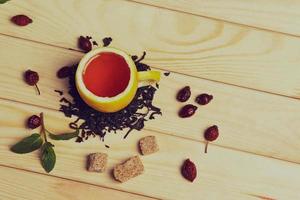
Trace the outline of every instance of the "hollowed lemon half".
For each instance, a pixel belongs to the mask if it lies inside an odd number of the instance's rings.
[[[133,99],[136,93],[138,86],[138,81],[150,81],[148,80],[156,81],[160,81],[160,72],[156,71],[149,71],[137,72],[135,64],[129,55],[123,51],[115,48],[102,47],[93,50],[86,54],[84,56],[81,60],[78,66],[75,77],[76,85],[78,91],[81,97],[87,104],[93,108],[102,112],[116,112],[126,107]],[[96,95],[89,90],[86,86],[83,79],[84,74],[89,62],[98,55],[102,55],[100,54],[104,52],[109,52],[117,54],[124,58],[128,66],[130,72],[130,76],[127,87],[120,93],[115,96],[111,97],[101,97]],[[99,78],[101,78],[101,74],[99,74]]]

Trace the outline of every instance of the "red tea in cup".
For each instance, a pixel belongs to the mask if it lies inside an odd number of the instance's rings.
[[[113,97],[123,92],[126,88],[129,82],[130,78],[130,70],[128,65],[125,59],[121,56],[115,53],[111,52],[103,52],[93,57],[88,63],[85,70],[83,76],[83,80],[85,85],[89,91],[96,95],[100,97]]]

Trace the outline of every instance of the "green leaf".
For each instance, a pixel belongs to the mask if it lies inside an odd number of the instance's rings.
[[[0,4],[3,4],[7,2],[8,1],[10,0],[0,0]]]
[[[41,150],[42,150],[41,158],[41,162],[43,167],[47,173],[51,172],[53,169],[55,165],[56,161],[56,155],[53,148],[55,146],[49,142],[45,142],[47,143],[44,143]]]
[[[46,130],[48,133],[50,138],[54,140],[67,140],[77,137],[79,134],[79,129],[76,130],[76,131],[68,133],[61,134],[57,135],[50,132]]]
[[[43,142],[42,138],[41,138],[40,134],[35,133],[30,136],[25,138],[13,146],[11,147],[11,151],[15,153],[22,154],[31,152],[36,150],[40,148]]]

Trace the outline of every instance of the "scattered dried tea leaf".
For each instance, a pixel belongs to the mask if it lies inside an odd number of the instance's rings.
[[[98,46],[98,43],[95,41],[94,41],[91,43],[95,46]]]
[[[105,47],[109,46],[112,41],[112,38],[110,37],[107,37],[103,38],[102,42],[103,40],[103,46]]]
[[[57,76],[58,78],[63,79],[68,77],[70,73],[71,67],[67,66],[65,66],[61,68],[57,71]]]
[[[63,95],[63,91],[59,90],[53,90],[61,96]]]
[[[165,72],[164,74],[165,76],[169,76],[170,74],[170,72]]]

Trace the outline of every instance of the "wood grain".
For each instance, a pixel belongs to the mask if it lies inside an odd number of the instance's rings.
[[[299,1],[293,0],[254,0],[250,1],[230,0],[180,0],[166,0],[162,1],[158,0],[128,0],[130,1],[142,3],[155,6],[174,10],[192,14],[226,21],[245,25],[293,35],[300,36],[300,15],[299,8],[300,4]]]
[[[11,1],[1,6],[0,15],[0,33],[67,48],[77,48],[77,38],[81,35],[91,35],[98,41],[107,36],[113,36],[113,46],[126,50],[133,54],[141,54],[145,49],[148,53],[147,62],[160,68],[216,81],[293,97],[300,98],[300,81],[298,77],[300,70],[299,65],[300,39],[271,32],[262,31],[247,27],[238,26],[224,22],[167,10],[125,1],[116,0],[106,1],[102,0],[89,2],[77,0],[59,1],[60,0],[48,1],[32,0],[28,1]],[[9,19],[12,15],[21,13],[28,14],[33,18],[34,22],[28,26],[20,28],[12,24]],[[5,45],[0,51],[6,51]]]
[[[299,199],[300,179],[300,165],[236,151],[230,150],[210,145],[208,154],[203,154],[204,144],[199,142],[166,135],[158,132],[144,130],[140,132],[133,132],[126,140],[122,140],[122,134],[112,134],[107,136],[104,143],[95,138],[79,144],[72,141],[53,141],[57,157],[56,169],[50,175],[62,177],[79,181],[155,197],[165,199],[193,199],[197,196],[206,199],[223,199],[226,193],[225,199],[255,199],[252,195],[257,195],[271,197],[277,199]],[[4,100],[0,100],[0,130],[1,134],[0,147],[0,163],[9,166],[44,173],[38,158],[39,152],[23,155],[18,155],[9,151],[9,147],[17,141],[32,132],[23,128],[24,120],[32,113],[44,112],[47,129],[57,133],[67,130],[67,120],[59,112]],[[144,174],[123,184],[117,182],[112,179],[110,173],[113,166],[131,156],[139,154],[137,148],[137,140],[148,135],[156,135],[160,151],[154,154],[141,157],[145,167]],[[92,152],[105,152],[109,154],[107,172],[102,174],[88,173],[85,168],[86,156]],[[185,158],[193,159],[198,169],[198,177],[192,184],[183,179],[180,173],[180,166]],[[104,144],[110,145],[109,149],[105,148]]]
[[[156,120],[147,122],[145,127],[149,130],[153,130],[180,137],[188,138],[199,141],[204,141],[203,136],[203,132],[209,125],[216,124],[220,127],[221,137],[214,143],[224,147],[236,149],[294,162],[300,163],[300,157],[298,153],[300,150],[300,125],[298,121],[300,117],[300,102],[294,99],[277,96],[213,82],[174,73],[167,77],[163,77],[154,103],[163,109],[163,115]],[[59,97],[54,91],[54,89],[62,89],[67,92],[67,86],[66,82],[56,78],[56,71],[62,66],[66,64],[75,63],[81,58],[82,54],[77,52],[67,50],[1,36],[0,40],[5,53],[0,53],[0,86],[0,98],[8,99],[58,110],[59,106]],[[175,97],[178,90],[185,85],[190,85],[192,89],[192,96],[189,103],[194,103],[195,95],[206,92],[214,95],[214,99],[211,104],[204,106],[200,106],[195,116],[189,119],[180,119],[177,115],[178,109],[184,105],[176,102]],[[39,84],[42,95],[37,97],[34,88],[25,84],[22,78],[23,72],[29,68],[38,71],[41,77]]]
[[[11,200],[33,200],[37,199],[44,200],[48,200],[52,199],[59,200],[80,200],[85,199],[94,200],[98,199],[113,200],[117,199],[122,200],[128,200],[132,199],[143,200],[149,200],[153,198],[151,198],[119,191],[106,188],[100,187],[59,178],[30,172],[6,167],[0,166],[0,173],[1,177],[0,182],[0,199]]]

